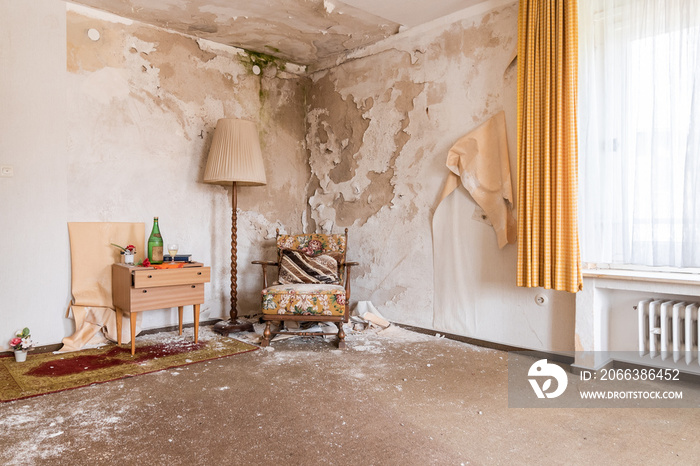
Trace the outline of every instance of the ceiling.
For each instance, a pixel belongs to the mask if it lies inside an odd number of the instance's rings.
[[[270,55],[299,65],[311,65],[342,58],[348,51],[372,44],[407,28],[411,28],[473,5],[485,0],[230,0],[70,0],[74,2],[127,18],[223,44]]]

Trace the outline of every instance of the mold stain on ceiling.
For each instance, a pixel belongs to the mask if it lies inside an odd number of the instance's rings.
[[[300,65],[307,65],[341,56],[347,51],[373,43],[398,32],[400,25],[335,0],[115,0],[76,0],[73,2],[131,19],[222,44],[266,54]]]
[[[316,65],[323,63],[340,62],[348,52],[372,44],[397,33],[402,27],[411,27],[467,7],[484,0],[443,0],[436,2],[420,0],[174,0],[72,0],[70,1],[127,18],[218,43],[272,56],[297,65]]]

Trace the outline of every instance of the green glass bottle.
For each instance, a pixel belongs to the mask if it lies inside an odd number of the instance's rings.
[[[154,217],[153,225],[151,233],[148,240],[148,258],[151,264],[159,264],[163,263],[163,240],[159,228],[158,217]]]

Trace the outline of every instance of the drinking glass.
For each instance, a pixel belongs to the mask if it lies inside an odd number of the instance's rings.
[[[175,243],[170,243],[167,245],[168,253],[170,254],[171,258],[171,262],[175,262],[175,257],[178,251],[179,247],[179,245]]]

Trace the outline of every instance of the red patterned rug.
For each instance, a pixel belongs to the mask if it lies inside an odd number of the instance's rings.
[[[110,381],[218,358],[226,357],[255,350],[258,347],[231,338],[221,337],[204,327],[200,332],[199,343],[194,343],[192,336],[192,329],[186,329],[181,337],[175,331],[136,337],[136,354],[131,356],[130,345],[117,346],[113,344],[97,348],[68,353],[29,353],[26,362],[16,363],[13,355],[0,358],[0,403]]]

